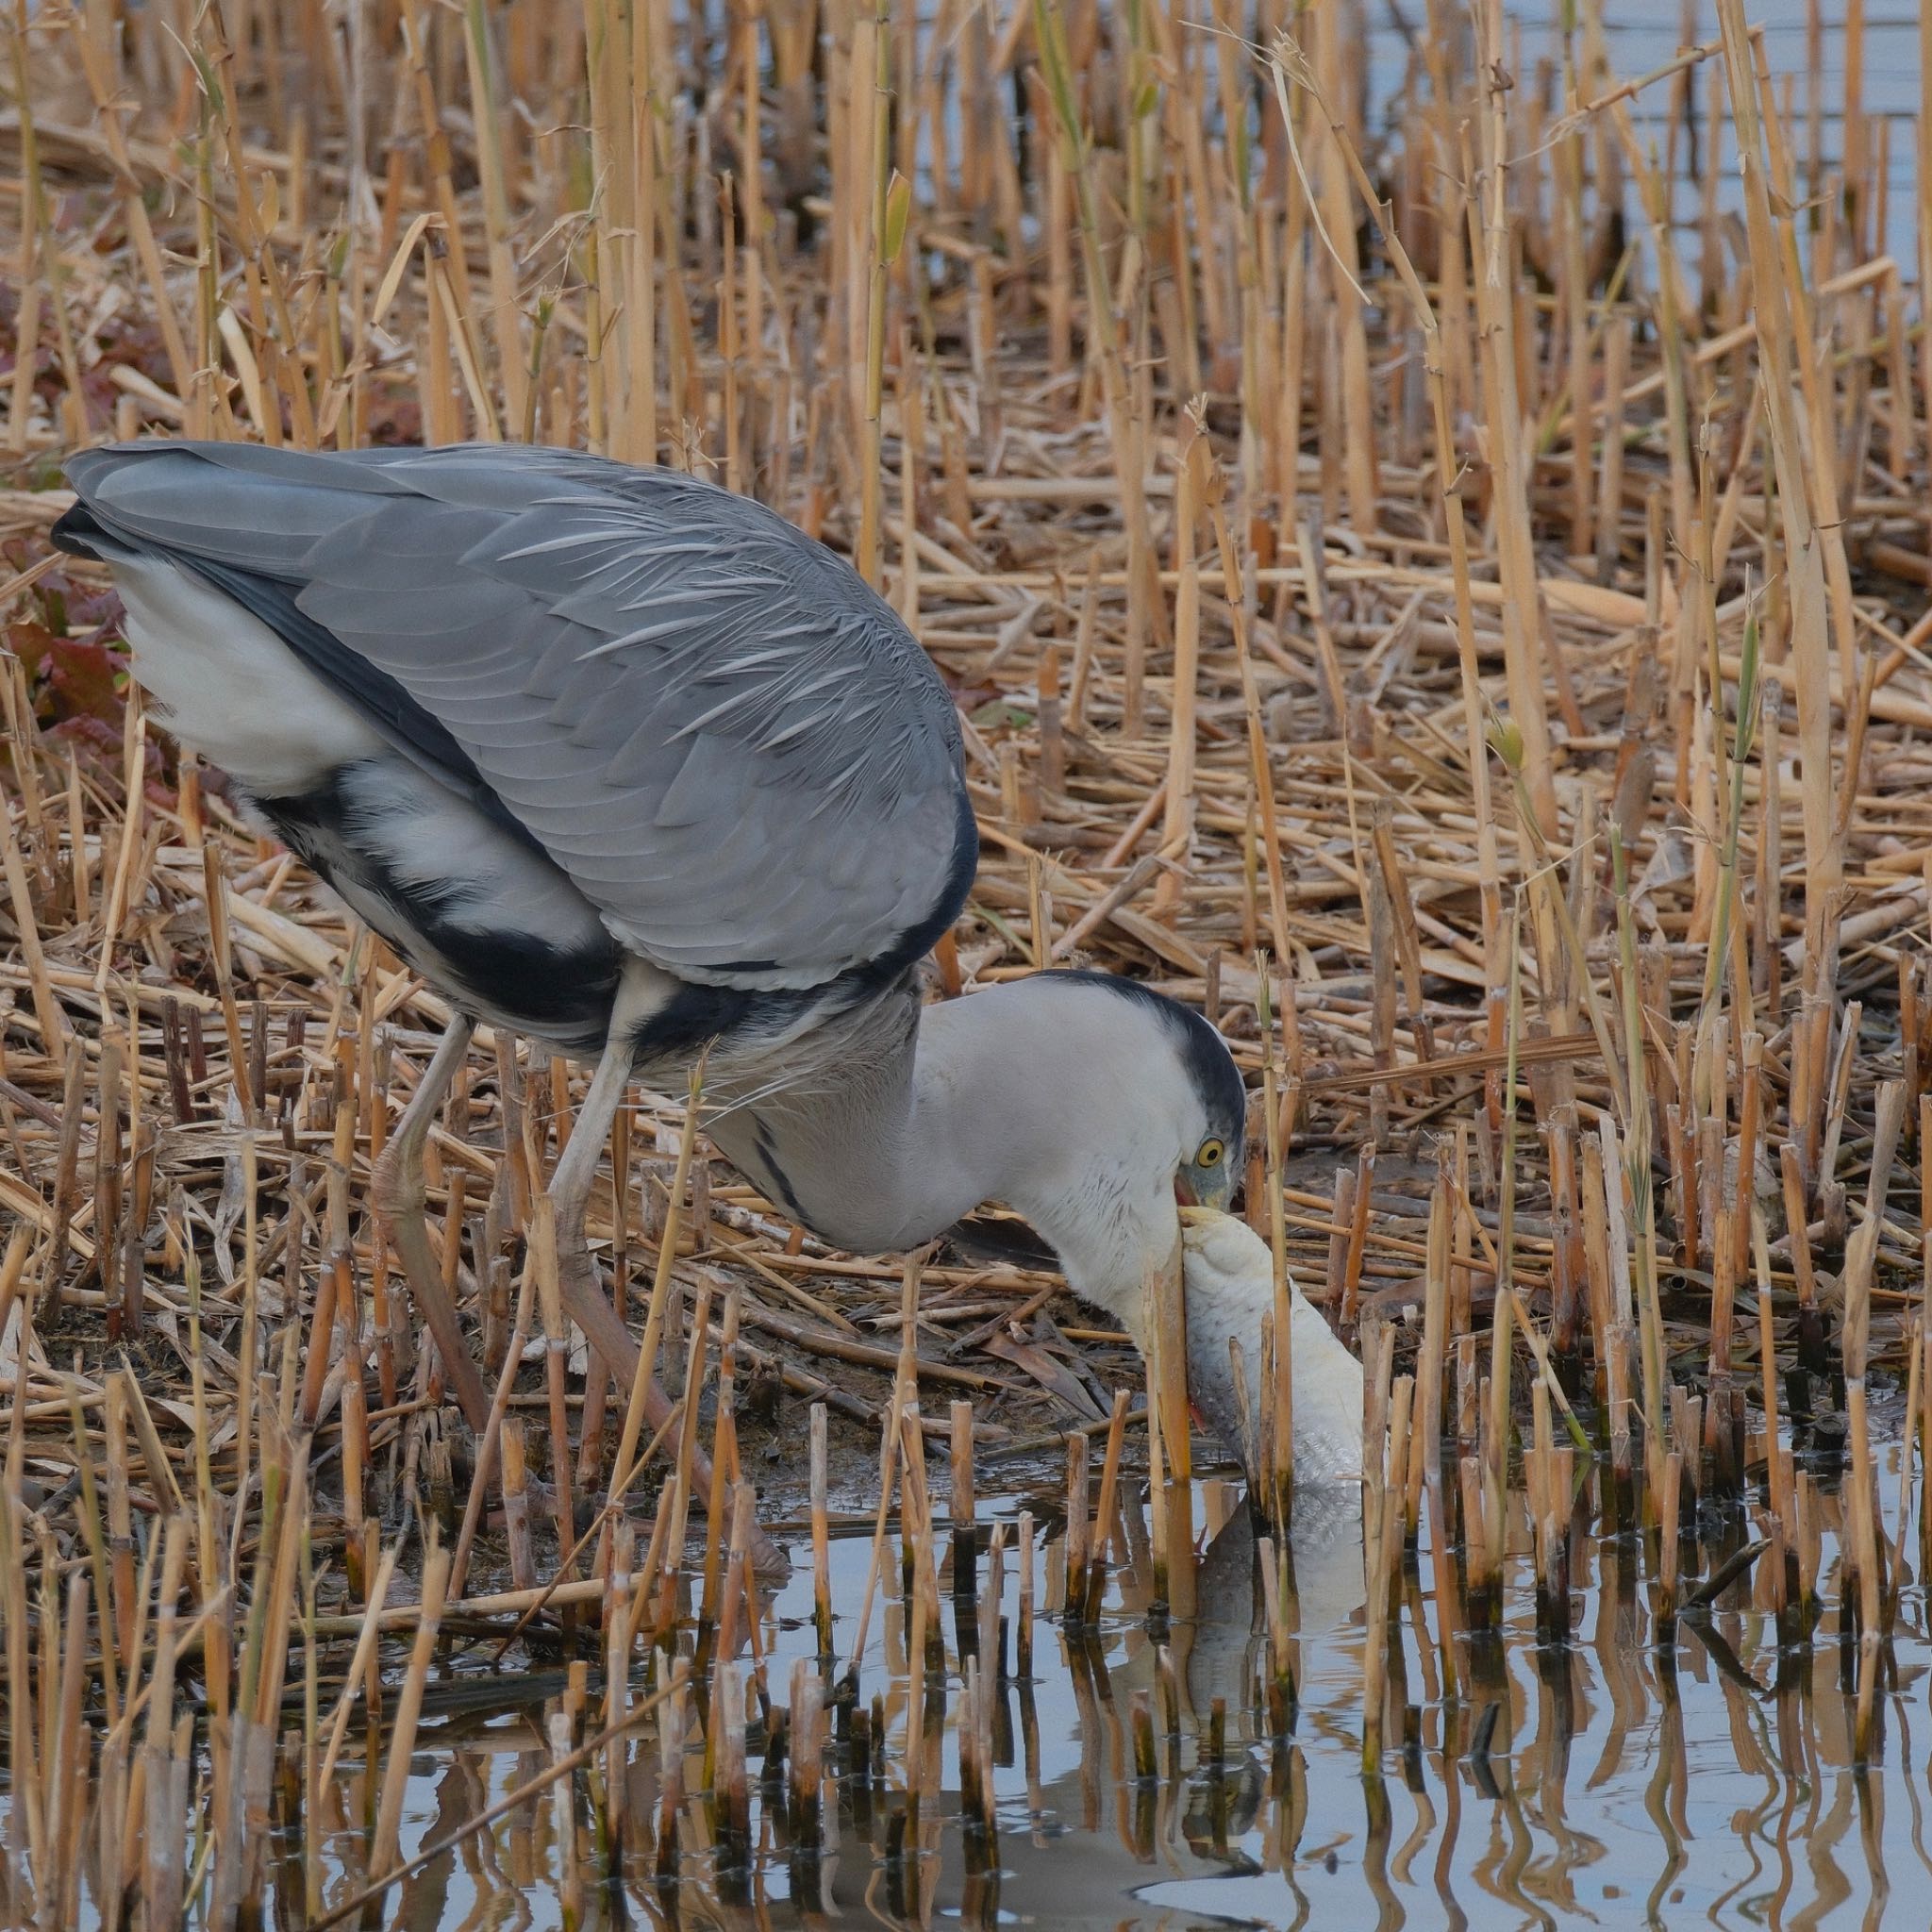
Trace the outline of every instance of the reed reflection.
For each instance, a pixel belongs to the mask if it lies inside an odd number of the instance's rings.
[[[1829,1478],[1810,1486],[1817,1557],[1774,1573],[1761,1521],[1682,1493],[1672,1531],[1606,1528],[1601,1471],[1586,1467],[1546,1492],[1541,1519],[1523,1491],[1506,1507],[1494,1579],[1456,1537],[1483,1497],[1425,1471],[1410,1541],[1405,1470],[1389,1463],[1364,1494],[1298,1496],[1285,1544],[1235,1484],[1206,1479],[1177,1498],[1074,1453],[1066,1488],[939,1510],[908,1484],[876,1539],[830,1539],[826,1586],[840,1612],[821,1624],[814,1575],[758,1579],[725,1540],[708,1622],[697,1556],[671,1590],[640,1576],[607,1630],[526,1630],[516,1671],[489,1670],[485,1637],[452,1633],[418,1693],[417,1774],[408,1780],[391,1917],[408,1927],[815,1925],[858,1915],[891,1926],[998,1924],[1008,1899],[1056,1925],[1159,1924],[1215,1915],[1276,1925],[1321,1924],[1335,1885],[1352,1875],[1378,1926],[1486,1922],[1822,1925],[1848,1912],[1875,1926],[1901,1886],[1932,1882],[1922,1786],[1901,1777],[1928,1667],[1918,1589],[1888,1548],[1900,1613],[1876,1647],[1846,1610],[1848,1513]],[[400,1688],[391,1676],[318,1786],[291,1731],[268,1808],[267,1883],[294,1924],[339,1911],[367,1890]],[[1780,1578],[1812,1579],[1801,1619],[1779,1613]],[[1374,1747],[1364,1755],[1371,1645],[1380,1645]],[[1904,1530],[1894,1487],[1877,1518]]]

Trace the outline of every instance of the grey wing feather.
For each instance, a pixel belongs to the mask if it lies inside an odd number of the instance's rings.
[[[679,976],[750,989],[814,986],[948,924],[971,881],[972,855],[957,716],[945,689],[911,635],[843,563],[761,506],[673,472],[643,471],[556,450],[476,446],[314,456],[233,445],[148,443],[89,453],[68,466],[83,503],[112,537],[162,550],[223,582],[308,655],[334,644],[377,674],[360,701],[386,735],[410,737],[375,686],[395,686],[435,724],[400,747],[428,763],[452,764],[443,733],[490,792],[599,908],[617,938]],[[358,666],[344,659],[333,675],[354,685]]]

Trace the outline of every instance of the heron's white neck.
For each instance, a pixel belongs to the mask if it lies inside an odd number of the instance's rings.
[[[858,1252],[891,1252],[919,1244],[991,1200],[1018,1210],[1055,1249],[1075,1291],[1130,1322],[1138,1321],[1144,1269],[1167,1256],[1174,1238],[1174,1151],[1186,1128],[1166,1117],[1170,1105],[1134,1076],[1163,1060],[1155,1039],[1140,1052],[1135,1031],[1147,1024],[1132,1004],[1104,990],[1027,979],[910,1012],[887,1001],[867,1019],[869,1037],[834,1073],[800,1081],[707,1122],[719,1148],[779,1206],[826,1240]]]

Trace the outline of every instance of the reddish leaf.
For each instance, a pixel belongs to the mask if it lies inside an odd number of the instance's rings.
[[[27,621],[8,625],[8,644],[26,668],[38,717],[43,728],[52,730],[82,719],[106,726],[118,743],[125,713],[127,669],[125,656],[104,641],[100,628],[88,637],[63,637],[42,624]]]

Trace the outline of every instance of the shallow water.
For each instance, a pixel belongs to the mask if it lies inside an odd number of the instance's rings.
[[[1649,1558],[1633,1541],[1573,1540],[1573,1642],[1539,1643],[1524,1524],[1507,1581],[1502,1644],[1451,1644],[1461,1695],[1445,1695],[1429,1549],[1410,1576],[1379,1780],[1362,1777],[1362,1568],[1357,1507],[1305,1507],[1295,1537],[1300,1704],[1288,1738],[1271,1744],[1257,1705],[1262,1658],[1253,1527],[1235,1487],[1197,1484],[1196,1613],[1169,1631],[1181,1725],[1158,1742],[1158,1782],[1134,1778],[1129,1717],[1138,1691],[1165,1718],[1147,1618],[1148,1561],[1139,1495],[1125,1499],[1134,1560],[1113,1572],[1099,1630],[1073,1641],[1043,1606],[1058,1551],[1036,1530],[1041,1605],[1030,1682],[1004,1682],[994,1718],[998,1834],[989,1855],[958,1815],[958,1634],[947,1596],[948,1711],[937,1743],[941,1797],[925,1801],[918,1857],[888,1858],[900,1802],[907,1683],[895,1552],[861,1660],[861,1695],[885,1695],[888,1760],[883,1789],[825,1790],[826,1849],[814,1876],[788,1851],[783,1807],[762,1801],[753,1738],[750,1870],[720,1873],[701,1801],[682,1820],[675,1889],[656,1879],[657,1741],[649,1731],[630,1749],[627,1849],[608,1884],[584,1774],[573,1783],[571,1845],[550,1791],[409,1877],[388,1897],[383,1922],[413,1927],[564,1926],[573,1890],[584,1924],[789,1924],[841,1919],[1079,1927],[1289,1926],[1925,1924],[1932,1877],[1925,1835],[1928,1651],[1921,1587],[1904,1579],[1874,1765],[1853,1765],[1851,1697],[1833,1612],[1779,1674],[1774,1627],[1749,1607],[1750,1578],[1730,1586],[1714,1612],[1682,1619],[1674,1654],[1654,1644]],[[407,1857],[544,1769],[563,1671],[526,1658],[508,1674],[463,1676],[464,1707],[422,1727],[402,1840]],[[808,1549],[799,1542],[796,1572],[761,1607],[760,1642],[780,1702],[793,1658],[813,1657]],[[368,1779],[347,1761],[321,1893],[338,1903],[364,1879]],[[834,1598],[843,1657],[870,1564],[863,1533],[834,1541]],[[1047,1489],[982,1506],[982,1521],[1051,1523],[1056,1500]],[[1685,1543],[1685,1573],[1706,1574],[1744,1538],[1740,1523],[1718,1519],[1720,1550]],[[1215,1697],[1226,1699],[1226,1757],[1218,1775],[1205,1761]],[[1019,1581],[1009,1541],[1003,1608],[1016,1628]],[[1837,1601],[1835,1549],[1827,1533],[1821,1593]],[[1897,1524],[1896,1453],[1884,1474],[1888,1522]],[[280,1847],[299,1861],[299,1828]],[[694,1743],[686,1782],[702,1776]],[[296,1862],[279,1879],[299,1892]]]
[[[1882,240],[1909,280],[1916,279],[1914,144],[1919,95],[1918,12],[1909,7],[1867,6],[1857,92],[1874,155],[1885,125],[1888,193]],[[1789,76],[1796,125],[1796,159],[1801,166],[1809,152],[1807,129],[1815,99],[1822,162],[1826,173],[1842,161],[1846,68],[1845,8],[1829,0],[1815,0],[1820,19],[1815,65],[1805,0],[1746,0],[1745,18],[1765,30],[1766,63],[1781,88]],[[1676,0],[1604,0],[1601,8],[1609,59],[1620,79],[1634,79],[1663,68],[1686,45],[1708,44],[1720,39],[1715,0],[1693,0],[1688,9]],[[1426,14],[1419,0],[1397,0],[1397,6],[1369,8],[1370,88],[1383,118],[1400,114],[1399,93],[1407,60],[1407,41],[1394,17],[1398,14],[1420,29]],[[1518,85],[1540,87],[1539,62],[1550,61],[1560,75],[1562,4],[1541,7],[1506,6],[1506,16],[1516,35]],[[1673,83],[1660,81],[1636,96],[1630,110],[1641,140],[1662,143]],[[1743,198],[1727,118],[1721,127],[1719,206],[1724,211],[1740,213]],[[1699,220],[1699,192],[1680,179],[1675,183],[1674,219],[1690,225]],[[1710,66],[1705,66],[1696,83],[1692,113],[1701,142],[1707,122]],[[1687,260],[1692,260],[1701,243],[1689,228],[1681,233]],[[1551,96],[1560,106],[1560,82]]]

